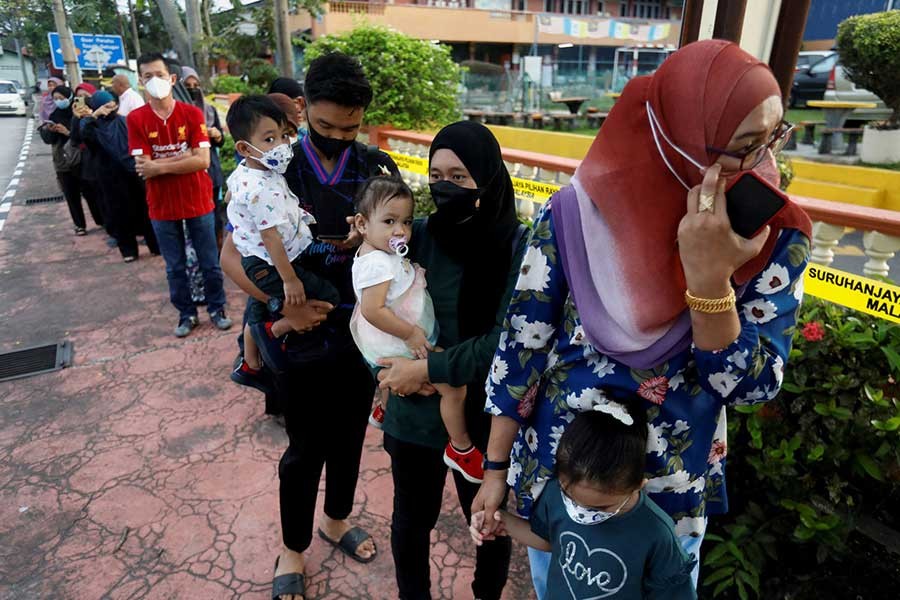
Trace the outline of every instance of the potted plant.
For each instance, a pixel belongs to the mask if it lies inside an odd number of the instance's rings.
[[[883,100],[885,104],[893,113],[885,122],[868,124],[864,130],[861,157],[864,162],[889,163],[900,161],[900,63],[900,9],[884,12],[850,17],[838,26],[837,44],[842,66],[848,79],[857,86],[870,91]]]

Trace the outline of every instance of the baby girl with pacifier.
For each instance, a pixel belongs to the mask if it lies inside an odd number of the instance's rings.
[[[414,201],[411,190],[400,178],[382,176],[369,179],[357,197],[355,226],[364,239],[356,255],[352,269],[353,286],[358,301],[350,322],[352,336],[362,355],[371,366],[376,367],[380,359],[399,357],[426,359],[429,351],[434,351],[438,336],[438,329],[432,301],[426,289],[425,271],[406,257],[413,224]],[[469,444],[464,417],[465,387],[453,387],[443,384],[433,384],[441,397],[440,412],[450,438],[445,454],[445,463],[474,482],[479,483],[456,462],[455,457],[479,451]],[[381,428],[387,403],[383,400],[375,406],[369,421],[373,426]]]

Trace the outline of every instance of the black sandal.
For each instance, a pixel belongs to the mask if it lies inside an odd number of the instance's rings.
[[[357,551],[360,545],[367,540],[372,538],[366,531],[358,527],[353,527],[344,534],[339,541],[335,541],[326,535],[320,527],[317,534],[324,540],[351,558],[361,563],[371,563],[377,556],[377,546],[375,552],[370,557],[364,558],[358,555]]]
[[[278,600],[284,596],[295,595],[303,596],[304,600],[306,598],[305,591],[305,576],[301,573],[290,573],[276,576],[274,576],[272,584],[272,600]],[[276,559],[273,573],[277,572],[280,556]]]

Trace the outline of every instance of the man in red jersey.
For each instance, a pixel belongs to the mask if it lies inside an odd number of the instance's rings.
[[[195,107],[175,100],[171,92],[175,79],[162,55],[148,52],[138,59],[139,75],[149,98],[148,104],[133,111],[127,117],[129,149],[135,160],[138,174],[145,180],[149,215],[165,262],[171,302],[179,312],[179,321],[174,333],[178,337],[185,337],[199,324],[196,307],[192,300],[187,276],[184,232],[186,227],[196,253],[205,284],[205,294],[212,323],[221,330],[228,330],[232,324],[224,312],[226,300],[215,235],[212,184],[207,172],[210,161],[210,145],[203,113]]]

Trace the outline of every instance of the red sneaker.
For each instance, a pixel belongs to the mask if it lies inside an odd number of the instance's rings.
[[[370,415],[368,420],[370,425],[377,429],[381,430],[383,425],[384,418],[385,412],[380,404],[375,404],[375,405]]]
[[[474,445],[468,450],[464,452],[459,452],[452,444],[448,442],[444,454],[444,462],[450,468],[460,472],[465,479],[473,483],[482,483],[484,474],[483,467],[483,454]]]

